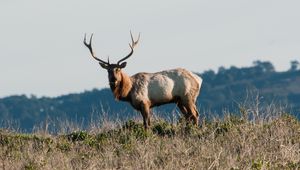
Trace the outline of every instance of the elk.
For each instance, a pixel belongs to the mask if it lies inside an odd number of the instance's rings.
[[[193,73],[182,68],[161,71],[154,73],[149,73],[141,72],[129,77],[122,69],[126,67],[127,62],[125,62],[133,53],[135,48],[139,40],[140,34],[135,42],[131,32],[130,33],[132,42],[129,46],[131,50],[129,54],[123,58],[119,60],[116,64],[112,64],[108,61],[104,61],[96,57],[92,47],[92,43],[93,33],[90,37],[89,43],[87,43],[85,33],[84,40],[84,44],[89,50],[93,58],[98,61],[101,67],[107,70],[109,83],[110,88],[116,100],[128,102],[132,105],[132,107],[141,112],[143,119],[144,128],[147,130],[150,125],[150,109],[153,107],[169,103],[175,103],[183,114],[188,122],[192,122],[198,126],[198,120],[199,114],[195,103],[202,83],[202,79]]]

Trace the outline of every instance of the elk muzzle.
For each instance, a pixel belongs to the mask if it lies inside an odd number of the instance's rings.
[[[116,88],[118,86],[119,82],[116,80],[114,81],[110,81],[109,84],[111,88]]]

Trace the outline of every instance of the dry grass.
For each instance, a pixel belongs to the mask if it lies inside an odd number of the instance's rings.
[[[135,121],[128,121],[122,127],[109,129],[105,128],[94,129],[90,131],[79,131],[68,134],[54,135],[42,133],[27,134],[15,133],[4,130],[0,130],[0,169],[106,169],[300,169],[300,124],[298,120],[290,116],[285,115],[259,121],[253,121],[246,118],[231,116],[227,116],[221,120],[203,121],[200,128],[187,125],[185,123],[171,124],[158,119],[152,126],[152,130],[145,132],[142,127],[142,124]]]

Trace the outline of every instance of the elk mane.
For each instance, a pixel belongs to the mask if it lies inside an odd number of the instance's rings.
[[[121,81],[117,87],[113,90],[113,93],[116,100],[119,100],[123,98],[127,98],[130,91],[132,87],[132,83],[129,76],[123,72],[121,72]]]

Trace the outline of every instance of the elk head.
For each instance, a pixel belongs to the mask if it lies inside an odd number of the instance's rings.
[[[127,59],[133,54],[134,50],[133,50],[134,48],[137,44],[139,40],[140,36],[140,33],[137,40],[135,42],[131,32],[130,33],[132,42],[133,43],[129,44],[131,51],[128,55],[121,59],[115,64],[110,64],[109,60],[106,62],[96,57],[94,51],[93,53],[92,44],[91,46],[92,42],[93,34],[91,35],[89,43],[86,42],[86,34],[84,38],[84,43],[85,45],[89,50],[93,58],[98,61],[101,67],[107,70],[108,74],[109,84],[111,88],[112,89],[114,90],[119,84],[121,81],[121,69],[125,68],[127,63],[124,61]]]

